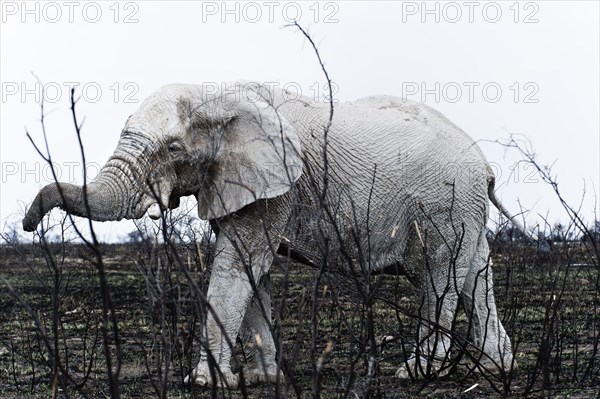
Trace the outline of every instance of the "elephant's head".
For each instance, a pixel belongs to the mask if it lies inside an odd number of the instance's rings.
[[[178,207],[180,196],[197,195],[199,216],[204,219],[218,218],[236,211],[258,199],[271,198],[287,192],[302,173],[302,165],[299,139],[293,126],[273,108],[267,89],[256,85],[236,83],[222,87],[219,92],[208,93],[202,86],[175,84],[163,87],[150,96],[126,122],[116,149],[95,180],[86,186],[87,207],[83,187],[65,183],[48,184],[39,192],[23,220],[23,228],[28,231],[33,231],[46,213],[56,206],[72,214],[100,221],[141,218],[147,210],[151,217],[158,218],[163,209]]]

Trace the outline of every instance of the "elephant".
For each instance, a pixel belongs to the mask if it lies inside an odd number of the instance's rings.
[[[239,373],[232,372],[232,344],[238,335],[254,336],[261,352],[247,360],[242,372],[247,383],[272,382],[282,378],[271,328],[271,304],[268,275],[278,250],[313,266],[330,255],[329,263],[359,264],[367,273],[396,270],[418,287],[421,297],[420,320],[415,354],[400,365],[396,375],[400,378],[447,374],[453,322],[460,299],[471,316],[471,342],[480,349],[479,364],[496,372],[508,371],[513,363],[512,344],[499,318],[495,302],[486,231],[490,202],[512,222],[514,218],[495,197],[495,176],[478,145],[462,130],[428,105],[382,94],[344,103],[317,101],[271,85],[236,80],[209,90],[206,85],[169,84],[152,93],[126,121],[115,151],[94,180],[84,186],[56,182],[41,188],[23,219],[24,230],[33,232],[48,211],[57,206],[69,213],[98,221],[112,221],[144,217],[160,218],[167,209],[178,207],[180,197],[195,195],[199,218],[209,221],[217,233],[216,253],[206,296],[211,309],[206,321],[207,343],[187,381],[199,384],[226,384],[234,387],[240,383]],[[217,364],[219,374],[209,372]]]

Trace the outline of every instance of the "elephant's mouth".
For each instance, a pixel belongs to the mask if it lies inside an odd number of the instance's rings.
[[[147,210],[148,216],[152,219],[156,220],[162,217],[162,213],[161,209],[174,209],[179,207],[181,194],[177,190],[173,190],[167,195],[155,196],[149,197],[149,201],[147,206]]]

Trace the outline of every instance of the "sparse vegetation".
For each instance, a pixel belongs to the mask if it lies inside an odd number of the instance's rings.
[[[75,244],[51,245],[44,251],[38,245],[22,244],[1,246],[3,287],[0,301],[3,311],[0,317],[0,397],[109,397],[99,325],[101,321],[100,284],[87,247]],[[496,293],[504,322],[513,338],[518,367],[509,378],[510,395],[591,397],[596,394],[600,378],[598,347],[600,330],[598,264],[583,244],[571,243],[544,254],[529,246],[497,242],[493,252]],[[180,244],[176,247],[188,270],[169,266],[169,246],[148,241],[141,245],[102,245],[101,250],[118,327],[120,354],[119,390],[122,398],[162,397],[206,397],[211,390],[183,385],[182,380],[197,357],[196,349],[199,336],[199,313],[186,273],[202,288],[208,280],[209,247]],[[279,316],[274,330],[280,338],[284,368],[289,379],[280,392],[281,396],[304,397],[310,393],[313,381],[310,361],[311,341],[315,341],[322,364],[321,397],[362,396],[368,367],[368,349],[363,338],[366,332],[365,305],[349,283],[326,274],[319,289],[316,318],[312,318],[311,292],[318,270],[301,265],[288,265],[283,259],[279,267],[274,268],[272,277],[275,313]],[[417,309],[415,288],[402,277],[375,276],[373,282],[376,292],[373,308],[378,360],[374,395],[381,397],[412,397],[419,395],[437,397],[455,397],[474,385],[479,385],[461,397],[502,396],[502,382],[491,376],[484,377],[461,367],[452,375],[439,380],[402,382],[393,375],[414,339]],[[58,304],[52,300],[56,282],[53,271],[44,266],[49,254],[60,264]],[[59,356],[66,390],[62,390],[52,374],[52,352]],[[273,397],[273,385],[246,388],[247,397]],[[218,397],[241,396],[241,391],[221,391]],[[457,321],[459,331],[464,330],[468,322],[463,314]],[[52,313],[58,313],[58,328],[52,329]],[[238,341],[238,350],[242,359],[245,348]],[[6,281],[15,289],[12,293],[7,289]],[[470,363],[464,355],[459,362]]]

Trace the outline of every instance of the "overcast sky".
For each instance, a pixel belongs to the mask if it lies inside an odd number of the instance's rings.
[[[0,218],[1,225],[19,220],[39,189],[52,180],[49,170],[24,135],[26,127],[37,141],[41,140],[40,116],[41,80],[46,90],[46,127],[51,153],[63,181],[81,183],[80,157],[69,110],[69,87],[77,84],[79,117],[85,119],[83,134],[90,175],[94,175],[114,150],[123,124],[149,93],[168,82],[218,84],[240,78],[275,83],[317,98],[324,93],[324,79],[308,43],[294,28],[282,28],[296,19],[312,33],[335,85],[335,98],[344,101],[375,94],[390,94],[424,102],[440,111],[477,140],[498,176],[498,196],[515,214],[521,207],[530,210],[526,217],[530,225],[546,216],[551,223],[567,220],[550,188],[527,166],[517,164],[516,154],[492,142],[517,132],[528,139],[542,164],[551,164],[565,198],[578,206],[585,187],[587,191],[581,214],[590,222],[599,203],[599,26],[598,1],[472,2],[362,2],[227,2],[162,1],[104,2],[40,2],[2,1],[0,56],[2,92],[0,120],[2,172]],[[134,227],[131,221],[94,223],[103,240],[117,240]]]

